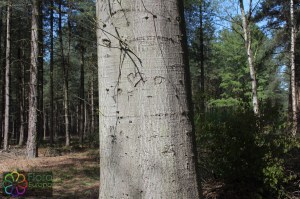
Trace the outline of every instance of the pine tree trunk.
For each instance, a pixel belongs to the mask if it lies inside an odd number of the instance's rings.
[[[83,138],[87,137],[87,132],[89,132],[88,125],[89,124],[88,121],[87,109],[87,105],[88,104],[84,103],[84,127]]]
[[[94,75],[92,71],[91,78],[91,86],[90,84],[91,88],[90,90],[91,94],[91,100],[90,98],[91,102],[91,133],[94,134],[95,132],[94,133],[95,129],[95,122],[94,107]]]
[[[98,52],[99,109],[100,157],[100,199],[115,198],[183,198],[194,199],[199,198],[199,186],[197,182],[195,145],[190,104],[190,93],[187,89],[189,80],[187,71],[188,67],[185,44],[184,20],[182,9],[182,1],[176,0],[167,0],[163,1],[157,0],[126,0],[119,4],[106,0],[102,1],[98,0],[96,9],[98,24],[97,32]]]
[[[7,30],[3,28],[3,47],[4,50],[3,51],[2,59],[1,68],[3,72],[1,76],[1,77],[3,81],[2,88],[2,94],[1,99],[2,97],[2,102],[1,106],[3,113],[2,111],[1,120],[1,139],[2,137],[1,144],[2,144],[4,137],[4,132],[5,126],[4,128],[5,118],[5,81],[6,61],[6,53],[7,33],[6,35]],[[7,27],[7,24],[6,24],[2,27]],[[3,20],[7,21],[7,19],[5,19]],[[7,12],[7,9],[6,10]]]
[[[37,84],[38,62],[39,50],[38,37],[39,39],[38,32],[38,18],[39,0],[33,0],[32,3],[32,16],[31,39],[31,60],[30,71],[29,94],[29,109],[28,128],[27,151],[27,156],[28,158],[32,158],[36,157],[37,147],[37,92]]]
[[[80,121],[80,114],[79,105],[77,105],[76,108],[76,131],[79,138],[80,136],[80,129],[79,125]]]
[[[54,104],[53,100],[54,96],[53,85],[53,75],[54,57],[54,38],[53,34],[54,28],[54,19],[53,21],[54,15],[54,1],[51,1],[50,3],[51,8],[50,9],[50,91],[49,89],[50,95],[50,118],[49,116],[50,123],[50,127],[49,131],[50,137],[50,142],[51,146],[53,144],[54,130],[54,111],[53,113],[54,108]]]
[[[48,122],[47,119],[47,114],[45,110],[45,106],[43,109],[43,140],[46,140],[46,136],[48,128],[47,130],[47,127]]]
[[[9,0],[7,2],[7,28],[6,47],[6,61],[5,80],[5,103],[4,130],[4,143],[3,147],[5,151],[6,150],[8,149],[8,145],[9,127],[9,109],[10,95],[9,90],[10,84],[9,86],[10,80],[9,76],[10,72],[10,61],[11,45],[10,36],[10,32],[11,8],[11,1]]]
[[[45,0],[39,0],[38,14],[39,14],[38,28],[39,34],[38,42],[39,46],[38,68],[38,115],[38,120],[37,124],[38,130],[37,134],[38,140],[37,144],[39,144],[39,143],[43,137],[43,133],[44,129],[43,130],[44,124],[43,120],[44,118],[43,113],[44,115],[43,108],[43,91],[44,81],[43,74],[44,72],[43,67],[44,63],[43,58],[44,54],[44,50],[43,39],[44,41],[43,34],[43,1]]]
[[[84,87],[84,48],[82,45],[80,51],[81,52],[80,71],[80,100],[79,98],[80,106],[80,140],[81,146],[83,143],[85,127],[85,110],[84,106],[85,102]]]
[[[57,140],[58,138],[58,131],[60,130],[59,128],[58,115],[59,109],[58,102],[56,102],[55,105],[54,110],[55,114],[54,125],[54,140]]]
[[[70,129],[69,110],[69,69],[71,66],[70,58],[71,42],[71,20],[70,22],[71,14],[71,1],[69,0],[68,3],[68,18],[67,22],[68,32],[68,39],[67,58],[67,63],[64,67],[64,78],[65,96],[64,94],[65,100],[65,111],[66,131],[66,146],[69,146],[70,144]]]
[[[14,141],[15,137],[15,128],[16,124],[15,126],[15,121],[13,118],[11,122],[12,124],[11,129],[12,131],[10,140],[12,145],[16,144],[14,143],[15,139]]]
[[[295,53],[296,33],[295,23],[294,12],[294,0],[290,0],[290,14],[291,20],[291,48],[290,53],[291,73],[291,88],[292,108],[292,135],[295,136],[297,132],[298,128],[298,118],[297,113],[298,115],[297,105],[297,101],[296,84],[297,86],[296,77],[296,72],[295,57]]]
[[[24,55],[24,46],[23,42],[21,42],[20,53],[20,85],[21,89],[19,91],[20,99],[19,103],[20,115],[20,120],[19,137],[19,146],[22,146],[24,143],[24,126],[25,120],[24,122],[25,104],[25,84],[24,77],[25,79],[25,74],[24,59],[23,61]]]
[[[66,140],[65,145],[68,146],[70,145],[70,138],[69,125],[69,121],[68,114],[69,116],[68,103],[68,80],[67,80],[68,78],[66,74],[66,73],[65,71],[64,80],[64,84],[63,88],[64,92],[64,111],[65,117],[64,115],[65,121],[65,132]]]
[[[1,99],[0,106],[0,148],[2,147],[3,129],[3,112],[4,112],[3,105],[4,102],[3,97],[4,96],[3,89],[2,89],[4,84],[5,84],[2,74],[4,74],[4,71],[0,61],[0,70],[1,72],[0,76],[3,80],[0,82],[2,83],[0,87],[1,96],[0,101]],[[3,14],[3,10],[1,6],[0,8],[0,59],[1,61],[2,59],[2,47],[3,45],[2,45],[3,25],[2,18]]]
[[[253,110],[256,115],[259,115],[259,104],[257,92],[257,82],[255,69],[254,64],[254,59],[251,44],[251,34],[249,17],[247,18],[244,7],[243,0],[239,0],[240,9],[242,14],[242,19],[244,36],[244,40],[247,53],[248,61],[250,72],[251,81],[252,89],[252,98]],[[251,14],[252,8],[250,5],[249,12],[249,14]],[[250,3],[251,6],[251,2]]]
[[[70,139],[69,124],[68,111],[69,113],[68,106],[68,64],[70,64],[65,62],[64,49],[63,43],[62,26],[62,0],[60,0],[59,5],[59,39],[61,51],[61,55],[63,72],[64,79],[63,84],[63,93],[64,97],[63,98],[64,110],[65,128],[65,145],[68,146],[70,145]]]

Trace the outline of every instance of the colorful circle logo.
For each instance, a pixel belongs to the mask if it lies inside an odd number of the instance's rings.
[[[28,182],[23,174],[21,174],[16,171],[13,172],[5,174],[4,178],[3,179],[3,188],[5,193],[10,196],[16,197],[24,194],[25,193],[28,186]]]

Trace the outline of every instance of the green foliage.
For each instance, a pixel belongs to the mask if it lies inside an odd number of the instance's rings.
[[[236,24],[240,23],[238,18],[236,22],[232,23],[230,30],[225,29],[220,32],[218,38],[212,45],[213,54],[209,76],[217,76],[219,80],[219,84],[216,84],[214,89],[220,93],[216,96],[212,95],[208,100],[210,105],[225,106],[235,106],[240,103],[249,103],[251,100],[251,81],[249,73],[249,69],[247,59],[241,27]],[[276,67],[274,62],[272,59],[272,53],[274,50],[270,44],[271,40],[267,38],[265,34],[256,26],[252,25],[252,49],[254,53],[256,72],[257,70],[258,84],[258,93],[261,100],[272,97],[275,99],[279,93],[274,92],[274,90],[280,90],[278,87],[276,75],[278,67]]]
[[[221,99],[211,100],[209,104],[209,106],[216,107],[231,107],[238,106],[240,103],[241,102],[237,99],[230,97],[226,99]]]
[[[218,179],[225,182],[227,189],[231,189],[237,195],[241,196],[246,192],[257,196],[259,195],[264,198],[281,196],[284,192],[284,186],[288,181],[292,179],[292,176],[286,173],[285,164],[285,154],[294,146],[291,140],[287,139],[286,136],[281,133],[283,125],[280,106],[276,104],[272,106],[271,102],[267,102],[262,109],[262,113],[260,117],[255,116],[251,108],[244,106],[239,106],[236,108],[214,108],[211,112],[206,114],[205,121],[200,122],[200,120],[196,121],[198,147],[200,148],[201,166],[207,170]],[[252,195],[244,198],[252,198]]]
[[[205,65],[205,93],[201,95],[198,84],[200,80],[199,57],[199,45],[195,45],[200,42],[197,36],[190,47],[191,51],[190,61],[193,84],[194,101],[197,107],[202,95],[205,95],[206,107],[232,107],[244,104],[251,104],[252,95],[251,86],[251,81],[246,52],[244,43],[242,30],[239,24],[240,20],[237,16],[229,29],[224,29],[219,32],[216,38],[205,38],[206,44],[205,52],[209,52],[204,61]],[[271,98],[274,103],[279,101],[286,105],[285,97],[287,92],[280,85],[281,79],[279,73],[280,68],[274,59],[273,55],[275,48],[273,40],[268,38],[256,25],[251,25],[252,41],[252,49],[254,53],[255,68],[257,73],[258,87],[258,96],[261,101]]]

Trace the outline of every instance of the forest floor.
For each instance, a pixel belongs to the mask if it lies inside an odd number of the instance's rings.
[[[29,172],[47,172],[51,171],[53,174],[53,198],[58,199],[98,199],[99,183],[99,152],[97,149],[93,149],[76,147],[71,147],[67,148],[61,147],[55,148],[43,147],[39,149],[39,157],[31,160],[27,160],[24,155],[25,148],[13,148],[8,152],[4,152],[0,151],[0,185],[2,181],[2,173],[7,172],[16,171],[14,170]],[[234,199],[240,196],[233,197],[230,193],[226,193],[226,185],[218,180],[211,178],[207,178],[202,185],[205,199],[227,198]],[[289,167],[289,169],[294,170],[300,177],[300,158],[295,154],[299,154],[298,150],[290,157],[298,157],[294,160],[287,161],[294,164]],[[300,184],[295,184],[294,188],[291,189],[289,194],[291,199],[296,199],[300,198],[299,189]],[[29,199],[43,199],[40,197],[25,197]],[[224,194],[227,195],[231,195],[228,197],[219,197]],[[2,198],[2,189],[0,189],[0,198]],[[300,178],[299,178],[294,182],[298,183],[300,182]]]
[[[9,152],[0,152],[0,174],[4,172],[10,172],[16,170],[28,172],[47,172],[52,171],[53,175],[53,198],[57,199],[64,198],[76,199],[87,198],[91,199],[98,198],[99,182],[99,165],[98,150],[94,149],[89,149],[77,151],[70,151],[57,154],[50,152],[49,148],[41,148],[39,151],[40,157],[30,160],[26,160],[23,154],[18,151],[23,151],[26,149],[14,149]],[[2,181],[2,174],[0,177],[0,183]],[[53,157],[45,157],[47,156],[55,156]],[[36,197],[30,197],[33,199]],[[0,197],[1,199],[2,193]]]

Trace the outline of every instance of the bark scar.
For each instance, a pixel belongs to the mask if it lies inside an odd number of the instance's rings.
[[[145,82],[143,78],[143,74],[141,73],[134,73],[136,74],[130,73],[127,77],[128,81],[135,87],[137,87],[137,84],[138,86],[140,82]]]
[[[154,79],[155,85],[158,85],[163,83],[164,81],[165,83],[165,78],[161,76],[156,76]]]

